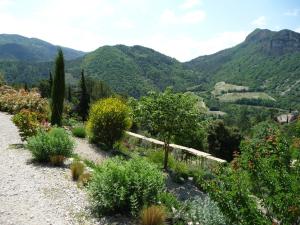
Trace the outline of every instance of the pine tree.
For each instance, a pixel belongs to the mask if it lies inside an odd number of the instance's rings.
[[[62,119],[63,109],[65,90],[65,80],[64,61],[64,57],[61,48],[58,49],[58,54],[56,58],[55,65],[55,73],[52,87],[52,91],[51,98],[52,98],[51,107],[52,114],[51,115],[51,124],[61,126],[62,124]]]
[[[80,99],[78,107],[79,114],[82,118],[82,121],[85,121],[87,118],[89,110],[90,98],[89,93],[88,95],[86,84],[84,75],[84,71],[82,69],[81,75],[80,88],[81,86]]]

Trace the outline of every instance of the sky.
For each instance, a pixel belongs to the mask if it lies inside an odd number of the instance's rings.
[[[54,44],[84,51],[92,51],[104,45],[124,44],[129,46],[136,45],[141,45],[152,48],[162,53],[182,61],[187,61],[199,56],[210,54],[233,46],[241,42],[256,28],[264,28],[276,31],[283,29],[289,29],[300,32],[300,0],[164,0],[0,0],[0,33],[15,34],[38,38]]]

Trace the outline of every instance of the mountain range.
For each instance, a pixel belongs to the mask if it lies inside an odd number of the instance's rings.
[[[283,30],[276,32],[264,29],[257,29],[248,35],[245,41],[231,48],[223,50],[211,55],[201,56],[190,61],[182,63],[175,59],[162,54],[152,49],[141,46],[134,46],[130,47],[125,45],[103,46],[90,53],[86,53],[67,48],[63,48],[66,60],[66,71],[69,82],[78,80],[81,68],[85,70],[86,75],[103,80],[112,87],[115,91],[137,97],[144,95],[148,90],[162,90],[168,86],[173,86],[175,90],[182,91],[188,90],[195,91],[211,91],[215,83],[222,81],[239,85],[249,86],[253,90],[263,90],[272,96],[284,107],[298,107],[300,96],[300,34],[290,30]],[[22,83],[26,82],[33,83],[41,79],[47,78],[49,71],[53,69],[53,60],[55,56],[57,47],[41,40],[32,38],[27,38],[17,35],[0,35],[0,72],[4,73],[6,80],[11,83],[16,82]]]

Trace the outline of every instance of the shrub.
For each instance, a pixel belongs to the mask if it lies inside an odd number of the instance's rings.
[[[84,186],[85,186],[90,182],[92,178],[92,174],[88,172],[84,172],[79,176],[78,181],[80,183]]]
[[[72,176],[72,179],[76,181],[76,179],[77,181],[82,174],[83,174],[85,166],[82,162],[78,161],[74,161],[71,165],[70,167]]]
[[[159,203],[165,206],[168,211],[168,212],[172,212],[174,209],[178,209],[181,205],[181,204],[178,200],[174,194],[167,192],[163,192],[158,195]]]
[[[226,225],[225,218],[219,209],[216,203],[209,198],[209,196],[206,196],[202,198],[198,197],[191,201],[186,201],[179,210],[176,210],[173,216],[174,223],[177,224],[178,222],[182,222],[182,224],[190,224],[213,225]]]
[[[87,128],[91,141],[98,143],[104,144],[107,148],[112,148],[115,142],[120,140],[123,136],[125,130],[130,128],[131,123],[131,119],[129,115],[129,109],[121,100],[114,98],[106,98],[108,99],[100,100],[93,105],[92,106],[89,115],[89,119],[87,124]]]
[[[66,157],[70,157],[73,153],[74,143],[64,129],[60,128],[52,128],[48,133],[44,131],[39,131],[36,136],[30,137],[28,141],[27,147],[31,152],[35,160],[39,162],[49,162],[50,160],[50,156],[57,156],[57,155]]]
[[[35,135],[40,128],[41,127],[39,122],[37,113],[26,110],[24,109],[20,111],[20,112],[13,116],[12,120],[15,125],[19,128],[19,131],[22,141],[26,140],[27,138]]]
[[[151,206],[142,210],[141,215],[141,225],[164,225],[166,220],[166,214],[164,208],[163,208],[160,206],[152,205],[154,206]]]
[[[0,111],[5,111],[14,114],[19,112],[23,109],[25,109],[47,115],[49,106],[48,107],[48,103],[46,99],[41,98],[40,94],[35,90],[33,88],[33,90],[29,92],[22,89],[18,91],[17,91],[10,87],[5,85],[0,87]]]
[[[72,133],[75,137],[84,138],[86,137],[86,132],[84,127],[82,126],[77,126],[72,129]]]
[[[151,164],[144,159],[136,158],[126,161],[119,158],[115,158],[106,161],[95,170],[91,183],[89,185],[89,191],[95,210],[100,214],[107,214],[116,212],[127,213],[136,216],[141,208],[146,205],[157,203],[159,193],[163,192],[165,188],[165,180],[163,175],[155,165]]]

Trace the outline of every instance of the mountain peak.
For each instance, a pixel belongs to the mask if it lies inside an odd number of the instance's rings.
[[[300,34],[291,30],[286,29],[278,31],[271,31],[267,29],[255,29],[253,32],[248,35],[245,41],[245,44],[254,44],[258,46],[260,50],[261,50],[266,53],[273,55],[281,55],[287,53],[296,52],[300,52]]]

